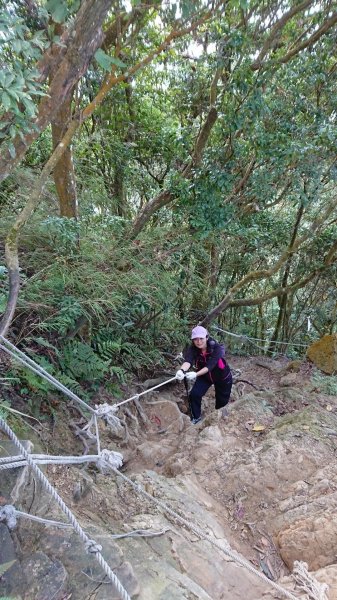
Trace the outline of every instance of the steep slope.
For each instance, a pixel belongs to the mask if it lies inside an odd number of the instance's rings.
[[[128,432],[128,441],[112,437],[108,429],[100,428],[105,445],[124,452],[125,463],[120,476],[102,475],[91,469],[80,471],[72,467],[48,466],[48,475],[91,536],[103,546],[103,554],[132,596],[141,600],[202,599],[238,599],[257,600],[285,597],[256,575],[238,564],[234,556],[244,557],[255,569],[288,589],[298,598],[305,597],[292,578],[287,577],[295,560],[305,561],[317,580],[329,584],[328,600],[337,599],[337,568],[335,550],[337,539],[337,467],[335,463],[337,428],[337,399],[319,394],[310,382],[309,365],[301,365],[298,372],[291,373],[289,364],[252,358],[248,360],[233,359],[233,366],[240,367],[243,382],[236,384],[227,419],[214,411],[212,391],[208,394],[203,406],[206,418],[196,426],[192,426],[187,416],[181,412],[184,393],[177,384],[144,397],[141,403],[142,419],[135,409],[125,416]],[[102,600],[115,597],[110,584],[104,583],[100,569],[84,551],[74,533],[49,529],[22,521],[12,551],[18,563],[3,576],[2,587],[4,592],[19,595],[24,599],[50,597],[43,584],[41,563],[53,565],[62,581],[52,598],[96,598]],[[31,481],[19,501],[35,514],[58,514],[44,493],[37,494]],[[62,445],[71,444],[70,430],[64,422],[58,422],[54,439],[58,439],[58,428],[64,433]],[[26,576],[26,586],[17,587],[15,571],[20,563]],[[167,505],[190,524],[191,528],[163,510],[158,501]],[[142,534],[116,540],[110,535],[142,529]],[[141,485],[145,495],[131,486],[123,475]],[[57,450],[57,442],[51,443],[51,452]],[[34,566],[36,575],[35,580],[30,576]],[[37,580],[43,586],[37,592]],[[196,535],[194,527],[205,536]],[[31,560],[27,568],[28,554]]]

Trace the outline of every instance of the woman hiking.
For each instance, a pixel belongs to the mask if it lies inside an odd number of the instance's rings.
[[[225,407],[229,403],[232,385],[232,377],[229,365],[225,359],[225,347],[209,336],[208,332],[203,326],[197,326],[192,329],[191,336],[192,343],[184,354],[184,362],[176,374],[176,380],[181,381],[186,377],[187,380],[194,384],[190,392],[189,396],[191,412],[191,420],[194,425],[201,421],[201,406],[202,398],[210,387],[214,384],[215,392],[215,409],[222,409],[222,415],[227,417],[227,411]],[[189,371],[192,365],[197,371]]]

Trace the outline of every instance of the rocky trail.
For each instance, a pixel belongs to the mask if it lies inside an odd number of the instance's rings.
[[[254,573],[241,566],[219,547],[236,552],[270,580],[276,582],[296,598],[337,600],[337,464],[335,458],[337,447],[337,397],[323,394],[313,381],[311,363],[253,357],[231,357],[230,365],[238,371],[227,418],[214,410],[213,391],[209,391],[203,403],[204,419],[196,426],[191,425],[184,403],[184,385],[176,383],[149,394],[124,413],[125,427],[118,438],[101,424],[102,445],[121,452],[125,459],[120,475],[103,475],[93,468],[80,469],[55,465],[45,468],[45,473],[91,537],[103,546],[102,553],[132,598],[143,600],[268,600],[286,597]],[[86,553],[81,542],[72,530],[48,527],[21,519],[16,529],[10,532],[5,524],[0,524],[0,564],[14,561],[0,579],[0,593],[23,600],[110,599],[119,598],[93,558]],[[50,498],[23,468],[19,472],[2,472],[1,494],[27,512],[61,520],[59,512]],[[42,431],[34,443],[38,446],[42,439],[50,454],[83,453],[83,448],[66,419],[59,417],[54,424],[53,433]],[[295,561],[305,561],[311,574],[316,580],[329,586],[329,592],[303,590],[290,575]],[[155,500],[163,502],[179,515],[216,541],[217,547],[197,535],[159,507]],[[140,484],[149,496],[144,496],[129,485],[123,474]],[[10,444],[4,437],[1,442],[2,454],[13,452]],[[111,536],[131,532],[131,536],[118,539]]]

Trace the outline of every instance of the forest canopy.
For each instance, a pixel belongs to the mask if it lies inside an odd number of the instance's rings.
[[[113,387],[131,372],[139,376],[162,365],[165,356],[183,345],[190,326],[197,323],[264,340],[262,351],[274,351],[279,342],[292,342],[295,355],[302,344],[336,330],[337,309],[336,292],[337,213],[336,182],[336,43],[337,3],[332,1],[175,0],[171,1],[18,0],[1,2],[0,25],[0,217],[0,335],[12,335],[73,389],[106,381]]]

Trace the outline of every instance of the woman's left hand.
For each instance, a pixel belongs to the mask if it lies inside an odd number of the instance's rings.
[[[194,382],[196,380],[197,376],[197,374],[193,371],[186,373],[186,379],[190,382]]]

